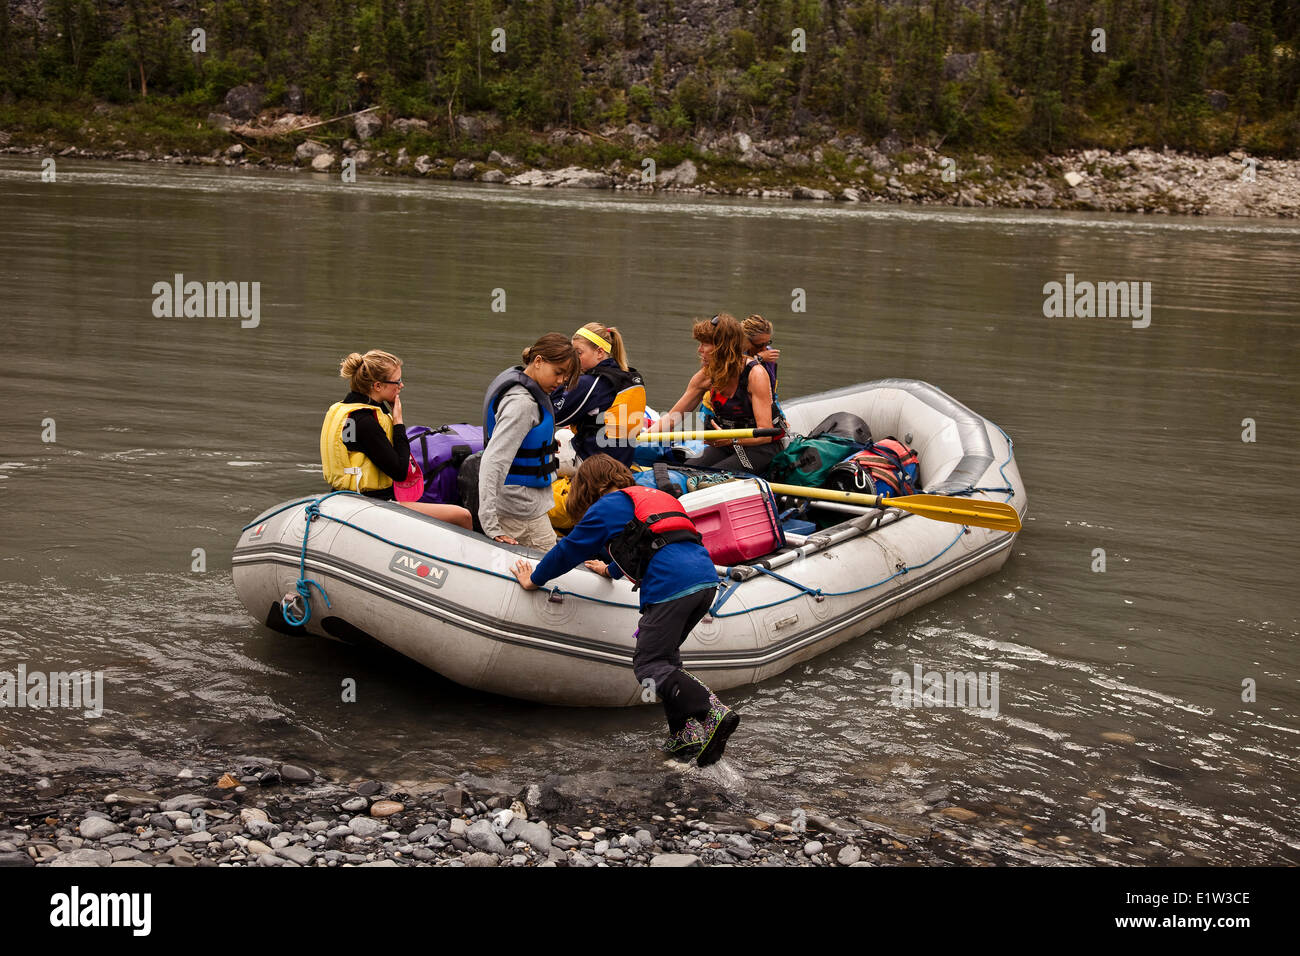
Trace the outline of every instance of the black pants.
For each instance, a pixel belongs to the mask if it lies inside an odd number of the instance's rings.
[[[708,612],[716,595],[716,589],[708,588],[673,600],[650,605],[643,612],[637,632],[633,663],[634,676],[640,684],[649,678],[663,703],[670,732],[678,732],[690,716],[702,720],[708,715],[710,691],[707,687],[683,670],[679,648],[693,629]]]
[[[738,451],[732,446],[708,447],[699,455],[684,462],[687,467],[710,468],[732,471],[743,471],[761,476],[765,475],[773,459],[780,449],[780,442],[767,442],[769,443],[749,446],[740,446]],[[739,454],[743,454],[748,463],[740,458]]]

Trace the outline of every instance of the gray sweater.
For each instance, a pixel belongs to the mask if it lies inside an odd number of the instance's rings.
[[[499,523],[499,516],[531,520],[546,514],[555,504],[550,486],[539,488],[505,484],[508,469],[526,434],[541,421],[541,413],[534,399],[523,386],[513,385],[502,394],[497,409],[494,430],[481,459],[479,477],[479,520],[488,538],[504,534]]]

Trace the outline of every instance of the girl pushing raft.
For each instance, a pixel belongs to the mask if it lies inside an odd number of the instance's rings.
[[[577,369],[577,359],[571,341],[559,333],[548,333],[523,352],[523,364],[504,370],[488,385],[483,408],[485,445],[478,474],[479,520],[485,534],[500,542],[523,545],[545,551],[555,544],[556,536],[547,514],[555,504],[551,486],[557,470],[554,411],[550,395],[560,384],[569,380]]]
[[[649,680],[663,703],[670,734],[662,749],[683,762],[695,756],[700,767],[721,759],[727,740],[739,724],[739,715],[720,701],[709,688],[683,668],[679,648],[713,604],[718,581],[716,570],[693,524],[674,497],[660,490],[636,485],[630,470],[606,454],[597,454],[585,460],[577,471],[565,505],[576,526],[533,569],[526,560],[517,562],[512,569],[522,588],[533,591],[597,553],[609,556],[611,562],[587,561],[587,568],[612,578],[627,576],[639,590],[641,615],[633,659],[633,675],[639,683]]]
[[[691,330],[698,343],[701,368],[691,377],[683,397],[646,432],[667,431],[681,421],[681,414],[697,409],[702,399],[712,428],[743,429],[781,427],[773,396],[772,381],[762,361],[745,357],[746,340],[741,323],[729,314],[721,313],[708,320],[697,321]],[[686,461],[686,466],[764,474],[781,446],[780,436],[743,438],[734,440],[705,440],[709,447],[700,455]]]
[[[618,329],[594,321],[576,330],[572,340],[582,373],[573,387],[554,399],[557,427],[572,426],[575,433],[573,448],[579,462],[598,453],[606,453],[628,467],[634,463],[635,446],[629,441],[636,428],[643,424],[645,405],[644,383],[639,373],[628,365],[623,339]]]
[[[320,448],[324,479],[336,490],[349,490],[382,500],[395,501],[393,483],[407,478],[410,459],[409,440],[404,426],[400,394],[404,387],[401,360],[386,351],[372,350],[364,354],[350,353],[340,364],[340,376],[349,380],[351,390],[343,401],[336,403],[326,412],[320,436]],[[473,528],[470,512],[460,506],[420,502],[401,502],[405,507],[468,529]]]

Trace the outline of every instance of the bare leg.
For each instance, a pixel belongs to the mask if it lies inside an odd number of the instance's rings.
[[[472,518],[470,512],[465,508],[453,505],[423,502],[402,502],[404,506],[440,520],[457,525],[467,530],[472,530]]]

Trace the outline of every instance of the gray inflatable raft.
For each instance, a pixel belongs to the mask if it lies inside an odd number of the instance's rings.
[[[252,615],[277,630],[385,645],[461,685],[532,701],[571,706],[627,706],[643,702],[631,665],[639,614],[637,597],[626,580],[612,581],[580,567],[531,593],[519,587],[509,569],[521,556],[538,560],[538,551],[502,544],[393,504],[350,493],[324,493],[272,507],[242,531],[232,558],[236,594]],[[1010,555],[1016,534],[934,521],[894,510],[860,509],[842,514],[844,522],[804,538],[792,536],[783,551],[725,571],[714,607],[681,648],[684,666],[718,691],[765,680],[1000,568]],[[919,454],[922,486],[927,493],[973,496],[1012,503],[1024,519],[1028,502],[1008,437],[999,427],[927,383],[891,378],[782,402],[792,430],[803,434],[832,412],[847,411],[864,418],[874,435],[903,437]],[[290,628],[280,612],[282,598],[295,594],[304,579],[310,611],[306,623]],[[299,620],[308,609],[301,602],[291,607]]]

